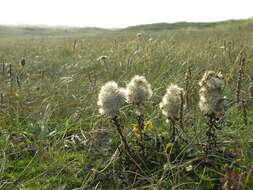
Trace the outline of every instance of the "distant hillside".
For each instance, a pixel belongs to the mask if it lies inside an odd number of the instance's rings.
[[[142,25],[132,26],[122,29],[125,31],[149,31],[168,30],[188,29],[190,29],[188,28],[195,29],[213,28],[222,27],[231,27],[236,26],[249,27],[253,29],[253,19],[248,19],[244,20],[230,20],[218,22],[187,22],[167,23],[158,23]]]
[[[44,36],[48,37],[52,36],[57,37],[72,37],[85,35],[87,36],[91,35],[92,36],[99,34],[109,34],[115,32],[117,33],[126,32],[153,31],[170,30],[198,29],[215,28],[219,28],[240,27],[244,28],[253,29],[253,17],[252,19],[238,20],[232,20],[217,22],[204,23],[198,22],[188,22],[166,23],[158,23],[132,26],[122,29],[106,29],[95,27],[82,27],[84,28],[76,27],[67,27],[63,26],[59,27],[37,26],[0,26],[0,37],[24,37],[26,36],[31,37]]]
[[[0,36],[4,37],[7,36],[14,36],[18,37],[19,36],[35,36],[33,37],[40,36],[48,36],[46,37],[55,36],[70,36],[83,35],[87,34],[94,35],[100,33],[104,33],[108,32],[108,30],[100,28],[92,27],[86,27],[82,28],[74,27],[57,27],[37,26],[1,26],[0,24]]]

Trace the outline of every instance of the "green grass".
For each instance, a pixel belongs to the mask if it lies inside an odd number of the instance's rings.
[[[0,63],[4,61],[12,64],[13,73],[11,89],[8,74],[0,69],[0,91],[3,95],[0,112],[0,189],[170,189],[222,189],[222,178],[232,180],[241,175],[241,181],[238,189],[253,189],[253,162],[252,143],[248,142],[253,139],[253,113],[252,104],[247,105],[248,126],[244,125],[241,112],[235,104],[226,111],[225,121],[218,135],[220,141],[232,141],[218,147],[219,151],[210,157],[210,163],[203,164],[203,151],[200,145],[206,141],[205,133],[206,129],[205,118],[198,109],[198,82],[201,78],[205,70],[212,69],[223,73],[226,81],[225,96],[234,99],[239,66],[238,59],[239,53],[243,49],[246,55],[246,63],[242,83],[241,96],[244,100],[248,98],[248,86],[253,80],[253,32],[250,26],[251,20],[217,24],[219,26],[174,28],[170,29],[162,27],[154,30],[140,28],[111,31],[85,32],[80,29],[65,34],[64,30],[35,29],[28,32],[21,29],[6,29],[0,31]],[[138,171],[123,152],[119,158],[108,165],[110,159],[120,142],[117,132],[111,123],[109,118],[101,117],[98,113],[96,102],[98,93],[102,85],[107,81],[114,80],[121,86],[125,86],[135,74],[144,75],[151,84],[154,94],[147,106],[145,122],[152,122],[153,128],[146,133],[152,138],[146,142],[147,149],[149,153],[144,159],[143,172]],[[191,92],[190,97],[192,118],[183,135],[190,143],[179,142],[179,148],[171,147],[168,131],[168,125],[159,110],[159,103],[169,83],[176,83],[181,86],[185,86],[184,77],[189,65],[192,69]],[[120,112],[120,121],[124,128],[124,133],[128,134],[136,123],[134,109],[130,106],[126,106]],[[132,136],[127,137],[131,148],[137,152],[136,137]],[[108,55],[107,67],[101,65],[97,59],[101,55]],[[136,39],[136,31],[145,31],[141,39]],[[26,65],[22,68],[19,63],[23,55],[26,59]],[[185,171],[188,166],[193,166],[189,172]],[[150,37],[154,38],[152,42],[147,41]],[[80,136],[81,142],[74,136]]]

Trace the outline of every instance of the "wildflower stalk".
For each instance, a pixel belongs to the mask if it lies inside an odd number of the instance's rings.
[[[124,146],[124,148],[126,152],[126,153],[129,158],[137,168],[141,171],[142,171],[142,169],[139,165],[136,160],[136,156],[135,155],[131,150],[127,142],[126,138],[123,134],[122,129],[121,131],[122,127],[118,121],[118,120],[117,116],[116,116],[112,118],[113,123],[115,126],[119,135]]]
[[[253,101],[253,84],[252,82],[249,86],[248,90],[249,96],[249,100],[252,101]]]
[[[176,136],[178,133],[176,126],[178,124],[183,131],[183,126],[184,124],[183,119],[184,99],[184,90],[178,86],[173,84],[172,84],[170,85],[169,85],[166,91],[165,95],[164,95],[160,104],[160,108],[162,112],[162,114],[166,116],[167,120],[171,122],[170,132],[171,136],[172,142],[175,142],[176,140]]]
[[[119,134],[122,141],[124,145],[125,150],[131,155],[131,153],[130,148],[124,135],[123,134],[122,130],[120,129],[122,128],[119,123],[118,120],[117,116],[116,116],[112,118],[113,123],[116,127],[117,131]]]
[[[116,128],[119,135],[121,139],[122,144],[124,145],[124,149],[126,153],[126,154],[134,165],[141,171],[142,171],[141,167],[139,165],[137,161],[136,163],[136,154],[133,153],[135,152],[132,152],[122,131],[122,127],[119,122],[118,119],[118,113],[120,109],[126,102],[126,94],[124,89],[120,88],[119,88],[117,83],[113,81],[109,81],[104,85],[102,86],[98,96],[98,100],[97,104],[99,108],[99,113],[102,115],[109,115],[112,120],[113,124]],[[140,159],[138,159],[138,161],[143,161]]]
[[[140,137],[140,141],[139,143],[143,156],[145,156],[145,149],[144,134],[144,115],[140,112],[142,111],[138,111],[136,112],[137,120],[137,125]]]
[[[1,93],[0,98],[0,108],[2,109],[3,108],[4,98],[3,93]]]
[[[74,40],[73,47],[73,52],[74,54],[77,46],[77,40]]]
[[[206,155],[213,151],[214,149],[217,145],[217,137],[216,133],[217,125],[217,119],[214,113],[212,113],[207,115],[207,123],[208,129],[206,133],[207,137],[207,142],[205,151]]]
[[[89,73],[88,77],[89,83],[89,89],[93,90],[91,91],[95,90],[97,81],[96,75],[92,75],[92,73]]]
[[[229,61],[232,62],[232,53],[233,45],[231,41],[230,41],[228,45],[228,53]]]
[[[171,131],[170,129],[171,136],[171,140],[173,144],[176,140],[176,135],[177,133],[176,128],[176,124],[175,120],[174,120],[170,118],[167,119],[171,121]]]
[[[16,76],[16,81],[19,88],[21,88],[21,84],[19,76]]]
[[[241,88],[241,84],[243,73],[243,68],[245,64],[245,59],[246,58],[242,57],[240,59],[240,67],[238,73],[237,83],[236,88],[236,103],[239,104],[240,102],[240,96]]]
[[[180,94],[180,103],[179,118],[179,122],[181,129],[184,129],[184,122],[183,118],[184,110],[184,100],[183,91],[181,91]]]
[[[138,34],[136,35],[137,39],[136,50],[139,50],[140,49],[140,45],[142,40],[142,35],[144,34],[140,33],[136,33]]]
[[[13,83],[12,78],[12,74],[13,76],[12,69],[12,64],[9,64],[8,73],[9,80],[10,84],[10,89],[12,89],[12,81]]]
[[[206,155],[213,151],[217,144],[217,140],[216,129],[220,129],[218,127],[218,123],[222,117],[224,113],[224,98],[223,94],[224,88],[224,79],[222,74],[220,73],[216,73],[213,71],[206,71],[204,75],[199,83],[200,87],[199,94],[200,99],[199,104],[200,109],[204,114],[207,118],[207,133],[206,131],[207,141],[205,151]]]
[[[136,112],[137,120],[137,125],[140,136],[140,140],[139,144],[142,151],[143,155],[145,155],[145,151],[144,132],[143,134],[144,126],[144,115],[143,115],[145,108],[145,103],[150,99],[152,95],[152,91],[151,86],[144,76],[135,75],[127,85],[126,89],[127,91],[127,102],[135,106],[136,106],[137,110]]]
[[[247,126],[248,124],[247,112],[245,102],[243,99],[241,102],[241,112],[243,116],[244,125]]]
[[[185,75],[185,102],[187,108],[189,105],[189,101],[190,87],[191,73],[191,68],[189,67],[188,66],[187,71]]]

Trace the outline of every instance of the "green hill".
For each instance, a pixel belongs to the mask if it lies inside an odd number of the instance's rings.
[[[188,29],[198,29],[215,28],[234,27],[238,26],[245,27],[253,28],[253,19],[248,19],[244,20],[231,20],[216,22],[187,22],[167,23],[158,23],[142,25],[132,26],[128,27],[122,30],[135,31],[141,31],[139,30],[148,31],[152,31],[169,30]]]
[[[242,20],[230,20],[218,22],[188,22],[166,23],[158,23],[141,25],[131,26],[126,28],[120,29],[107,29],[95,27],[64,27],[32,26],[0,26],[0,37],[4,37],[13,36],[17,37],[22,36],[44,36],[51,37],[49,36],[58,37],[66,36],[69,37],[74,36],[90,35],[105,34],[127,32],[150,31],[173,30],[182,30],[189,29],[196,30],[212,28],[218,28],[222,29],[238,27],[249,29],[253,29],[253,19],[246,19]]]

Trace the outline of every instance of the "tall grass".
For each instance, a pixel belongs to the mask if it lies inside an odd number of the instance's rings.
[[[11,89],[7,68],[0,71],[0,92],[1,96],[0,107],[0,145],[1,149],[0,158],[0,189],[129,189],[133,188],[146,189],[222,189],[231,184],[238,189],[253,189],[252,163],[253,113],[252,105],[248,101],[248,88],[253,79],[253,30],[234,27],[227,29],[180,30],[160,31],[145,33],[141,36],[141,40],[132,32],[99,34],[91,36],[32,37],[34,36],[0,38],[0,64],[12,64]],[[133,76],[138,74],[145,76],[152,86],[153,96],[147,106],[145,116],[146,133],[151,140],[146,140],[145,148],[149,154],[143,160],[147,165],[142,173],[135,169],[121,151],[120,139],[108,118],[99,116],[96,105],[98,92],[103,84],[108,81],[114,80],[121,86],[125,86]],[[211,161],[206,161],[201,153],[203,144],[206,140],[206,122],[197,106],[199,88],[197,84],[206,70],[222,71],[226,81],[225,94],[233,103],[237,88],[240,65],[239,58],[242,49],[246,57],[243,71],[240,75],[240,100],[243,100],[242,109],[237,108],[242,104],[233,104],[227,108],[222,128],[217,134],[217,138],[222,143]],[[183,87],[188,86],[187,106],[189,106],[188,115],[183,115],[186,119],[184,131],[181,135],[188,142],[180,141],[179,148],[175,148],[169,139],[168,126],[160,112],[159,105],[169,83],[175,83]],[[127,106],[122,109],[119,121],[124,128],[124,132],[131,148],[137,150],[133,129],[136,124],[136,116],[131,107]],[[102,54],[108,57],[105,64],[97,60]],[[25,66],[19,65],[22,57],[26,58]],[[188,77],[185,84],[185,72]],[[148,40],[152,36],[153,41]]]

